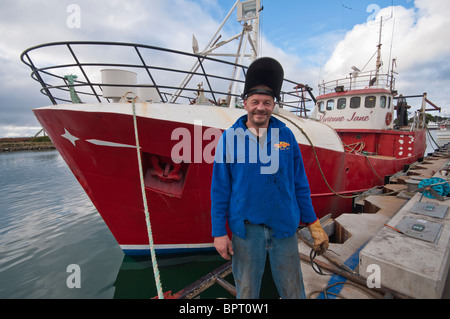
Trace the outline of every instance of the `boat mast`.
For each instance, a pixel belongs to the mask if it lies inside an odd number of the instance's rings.
[[[381,57],[381,50],[382,42],[381,44],[382,38],[382,31],[383,21],[383,17],[381,16],[380,20],[380,24],[379,41],[377,47],[377,57],[375,74],[376,84],[378,84],[378,78],[381,66],[382,66]]]
[[[258,49],[259,43],[259,22],[261,9],[260,0],[255,0],[253,1],[245,1],[239,9],[243,11],[245,10],[244,5],[247,4],[254,7],[255,11],[251,12],[251,17],[242,17],[243,13],[241,11],[241,16],[238,17],[238,21],[253,20],[253,24],[251,25],[244,23],[242,34],[241,41],[236,58],[235,64],[239,64],[242,65],[246,50],[247,40],[251,46],[252,51],[251,60],[255,60],[259,55]],[[233,73],[233,80],[230,84],[228,92],[227,103],[233,109],[236,105],[236,96],[241,73],[237,72],[237,68],[235,65]],[[244,47],[242,51],[240,51],[242,42]]]
[[[260,13],[263,9],[261,6],[261,0],[256,0],[256,16],[253,20],[253,29],[252,36],[254,38],[250,42],[252,49],[253,52],[251,60],[254,60],[259,57],[259,53],[258,50],[259,46],[260,26]]]
[[[193,36],[193,47],[194,53],[200,56],[212,56],[235,57],[235,64],[242,64],[244,57],[247,57],[253,60],[257,58],[259,54],[258,50],[259,42],[259,22],[261,7],[261,0],[251,0],[245,1],[237,0],[210,41],[203,51],[199,52],[197,40]],[[238,8],[238,21],[252,21],[250,25],[246,22],[244,22],[242,32],[225,41],[218,42],[217,36],[236,8]],[[178,88],[169,99],[167,103],[175,103],[183,90],[193,77],[195,72],[199,69],[204,59],[199,58],[195,63]],[[232,81],[229,88],[227,101],[230,107],[235,107],[235,95],[237,91],[237,86],[241,72],[237,72],[237,67],[234,67]],[[239,43],[237,52],[233,54],[212,53],[217,49],[239,38]],[[252,50],[251,54],[246,53],[247,42],[249,43]]]

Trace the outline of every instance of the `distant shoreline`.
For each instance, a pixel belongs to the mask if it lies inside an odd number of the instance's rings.
[[[54,150],[56,149],[50,139],[46,136],[42,137],[30,137],[8,138],[0,138],[0,153],[10,152],[29,151],[35,151]]]

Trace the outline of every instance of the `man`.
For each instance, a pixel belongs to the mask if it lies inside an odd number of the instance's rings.
[[[400,126],[408,126],[408,109],[412,107],[407,104],[406,98],[404,98],[402,94],[400,94],[397,103],[398,104],[394,107],[397,112],[397,125]]]
[[[272,58],[261,58],[254,61],[248,69],[243,97],[247,114],[238,119],[234,125],[223,133],[216,150],[211,189],[211,201],[212,233],[216,249],[221,256],[228,260],[232,257],[232,266],[237,292],[237,298],[258,298],[267,255],[269,259],[275,284],[281,298],[305,298],[297,241],[296,232],[300,222],[307,225],[314,240],[314,250],[322,252],[328,248],[328,238],[316,216],[311,202],[309,186],[298,144],[292,132],[284,123],[272,116],[275,106],[275,99],[280,100],[280,94],[284,73],[280,64]],[[227,234],[226,222],[233,234],[231,241]],[[268,167],[276,168],[267,171]]]

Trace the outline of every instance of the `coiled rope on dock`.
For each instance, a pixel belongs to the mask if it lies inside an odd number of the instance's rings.
[[[144,178],[142,163],[141,154],[141,150],[139,142],[139,137],[137,125],[137,120],[135,104],[136,96],[132,100],[132,104],[133,120],[137,153],[137,157],[139,168],[140,182],[146,222],[150,248],[151,257],[154,275],[158,296],[159,299],[164,299],[160,275],[157,262],[154,245],[151,225],[148,206],[147,198],[145,189]]]

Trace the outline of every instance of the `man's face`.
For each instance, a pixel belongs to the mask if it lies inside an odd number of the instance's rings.
[[[245,109],[248,113],[248,121],[247,125],[250,127],[259,128],[263,128],[268,127],[269,120],[275,106],[274,98],[268,95],[260,94],[254,94],[249,97],[244,101],[244,105]]]

